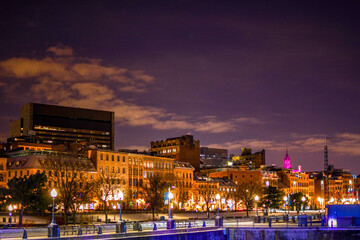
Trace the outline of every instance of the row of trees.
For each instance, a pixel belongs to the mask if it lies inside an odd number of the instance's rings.
[[[8,183],[8,188],[0,189],[0,204],[6,203],[6,205],[18,203],[21,206],[19,224],[21,228],[24,210],[44,213],[45,211],[51,209],[50,189],[46,189],[47,181],[53,182],[58,193],[57,202],[62,204],[65,223],[68,224],[68,217],[71,211],[74,219],[80,205],[90,202],[95,198],[102,202],[104,209],[106,222],[108,218],[107,213],[107,202],[110,198],[115,196],[115,191],[119,188],[119,184],[124,181],[117,173],[102,172],[98,173],[96,179],[89,178],[83,173],[96,171],[90,163],[85,159],[78,153],[56,155],[47,157],[45,161],[41,161],[42,168],[49,172],[47,176],[43,173],[11,179]],[[228,193],[227,198],[234,199],[235,203],[241,202],[246,206],[247,217],[255,202],[255,195],[260,195],[261,199],[258,204],[267,208],[279,208],[282,201],[283,193],[274,187],[269,187],[263,188],[259,185],[254,183],[240,184],[236,191]],[[172,176],[165,177],[155,174],[149,178],[148,184],[144,185],[139,188],[139,194],[146,202],[151,210],[154,220],[155,214],[164,204],[164,192],[177,180]],[[217,192],[211,184],[205,184],[201,188],[194,185],[192,191],[196,202],[200,201],[200,197],[205,202],[208,218],[210,215],[209,208],[211,201],[213,201]],[[291,201],[296,206],[302,205],[302,194],[293,194]],[[177,188],[177,197],[180,202],[186,200],[186,193],[185,189]]]
[[[268,187],[261,187],[261,185],[254,183],[247,183],[238,185],[236,191],[229,193],[227,197],[235,201],[235,206],[240,202],[244,205],[248,217],[250,212],[256,205],[255,196],[258,195],[259,197],[258,206],[262,206],[264,210],[268,213],[268,209],[278,209],[283,205],[284,201],[284,193],[275,187],[270,186]],[[207,216],[209,217],[209,205],[215,198],[216,193],[215,193],[213,188],[209,185],[205,185],[205,187],[193,189],[193,193],[197,195],[198,201],[200,196],[205,203],[207,212]],[[309,201],[309,200],[306,196],[299,192],[300,193],[291,194],[288,204],[289,205],[296,208],[297,212],[299,212],[302,206],[307,206]],[[301,201],[303,197],[305,197],[305,201]]]

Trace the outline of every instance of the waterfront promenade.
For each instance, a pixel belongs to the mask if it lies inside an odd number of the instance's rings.
[[[215,236],[219,236],[219,229],[222,229],[222,235],[233,236],[233,239],[238,239],[236,235],[243,236],[241,229],[260,229],[257,231],[262,231],[270,226],[274,229],[280,228],[287,229],[298,228],[297,220],[293,221],[285,222],[282,216],[271,216],[269,222],[269,218],[262,218],[260,223],[254,223],[253,218],[236,217],[232,216],[223,217],[223,226],[216,226],[215,219],[195,219],[191,220],[179,219],[175,220],[175,229],[167,229],[167,221],[144,222],[130,221],[126,221],[126,231],[120,233],[116,233],[116,223],[107,224],[101,223],[82,225],[60,226],[60,235],[61,239],[114,239],[127,238],[131,239],[135,237],[137,238],[152,239],[147,237],[155,236],[157,237],[171,233],[174,239],[178,239],[174,236],[186,234],[196,235],[198,239],[207,239],[211,236],[210,232],[214,232]],[[46,227],[37,227],[21,229],[14,228],[10,229],[4,229],[0,230],[0,239],[42,239],[47,238],[48,228]],[[320,219],[315,219],[319,214],[315,214],[309,222],[309,227],[313,229],[322,227]],[[246,235],[251,234],[247,231]]]

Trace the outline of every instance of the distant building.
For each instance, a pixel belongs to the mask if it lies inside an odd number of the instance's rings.
[[[200,150],[200,158],[204,165],[207,166],[221,166],[226,163],[226,162],[228,159],[228,150],[226,149],[219,149],[215,148],[201,147]]]
[[[267,186],[272,186],[278,188],[279,178],[276,172],[271,171],[253,170],[251,170],[227,169],[229,170],[220,171],[209,173],[209,177],[214,178],[226,178],[231,180],[236,183],[235,184],[239,185],[244,184],[253,184],[251,183],[257,184],[264,187]]]
[[[189,162],[196,170],[200,169],[200,140],[194,140],[192,135],[184,135],[184,136],[172,138],[167,138],[169,139],[159,141],[151,142],[151,148],[150,150],[151,154],[158,156],[165,157],[173,158],[177,161],[185,162]]]
[[[108,149],[114,149],[114,112],[77,108],[42,104],[30,103],[23,106],[21,110],[21,118],[10,123],[10,136],[8,142],[21,141],[56,144],[63,144],[76,142],[80,143],[85,142],[95,145],[99,148]]]
[[[284,160],[284,168],[286,169],[290,169],[291,167],[291,160],[288,154],[288,150],[286,148],[286,154]]]
[[[242,148],[242,152],[240,156],[233,156],[232,159],[233,163],[234,161],[234,165],[244,165],[249,167],[249,169],[257,169],[261,167],[261,165],[265,165],[265,150],[260,151],[258,152],[252,153],[251,148]]]

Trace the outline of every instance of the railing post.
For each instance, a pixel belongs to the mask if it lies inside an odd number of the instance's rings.
[[[193,227],[191,225],[191,221],[189,220],[188,228],[189,228]]]
[[[203,222],[203,227],[206,227],[206,223],[204,219]]]
[[[101,235],[102,233],[102,228],[99,224],[98,226],[98,235]]]
[[[26,239],[27,239],[27,233],[24,227],[23,229],[24,233],[23,234],[23,240]]]
[[[152,223],[154,224],[153,231],[156,231],[157,229],[156,223],[154,222]]]
[[[80,226],[76,226],[78,227],[78,235],[82,235],[82,230]]]

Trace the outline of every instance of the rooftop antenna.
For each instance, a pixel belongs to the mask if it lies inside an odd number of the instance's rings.
[[[329,138],[325,137],[324,153],[324,171],[327,171],[328,169],[328,154],[327,139]]]

